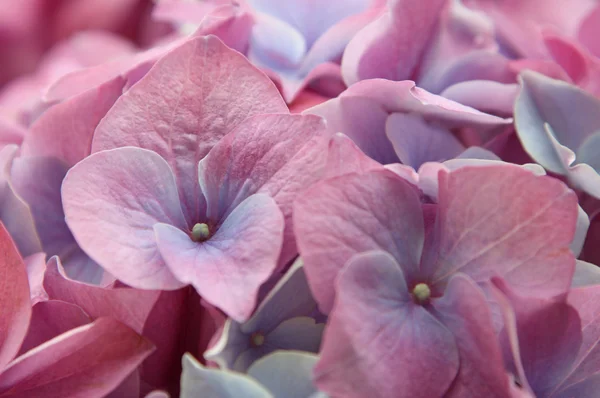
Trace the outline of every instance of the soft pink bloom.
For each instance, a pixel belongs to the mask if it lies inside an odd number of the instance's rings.
[[[291,203],[299,191],[318,179],[325,160],[328,134],[320,118],[287,114],[287,108],[273,84],[241,55],[226,47],[215,37],[191,39],[157,62],[150,72],[120,98],[95,130],[91,155],[70,170],[63,183],[62,192],[67,223],[85,252],[124,283],[140,288],[175,289],[191,283],[203,297],[239,321],[247,319],[254,308],[258,289],[279,265],[284,266],[296,253],[291,224]]]

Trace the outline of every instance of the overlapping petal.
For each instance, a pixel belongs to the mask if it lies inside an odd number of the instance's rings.
[[[190,39],[161,58],[151,70],[124,95],[120,97],[97,128],[92,147],[92,152],[126,146],[134,146],[154,151],[164,158],[173,170],[186,217],[190,220],[198,219],[204,209],[200,199],[197,169],[198,163],[220,139],[249,116],[262,113],[288,113],[287,108],[273,84],[240,54],[228,48],[214,36]]]
[[[146,149],[127,147],[95,153],[70,169],[62,184],[62,194],[66,220],[77,241],[84,251],[104,268],[124,282],[136,287],[176,289],[182,286],[167,267],[157,248],[153,227],[156,223],[165,222],[185,230],[188,226],[182,211],[174,175],[167,162],[157,154]]]

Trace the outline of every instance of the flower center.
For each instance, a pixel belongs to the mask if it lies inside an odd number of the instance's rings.
[[[191,239],[195,242],[202,242],[207,240],[210,236],[210,230],[207,224],[205,223],[196,223],[193,227],[191,233]]]
[[[256,332],[252,334],[250,338],[251,344],[254,347],[259,347],[263,345],[265,341],[265,337],[263,333],[259,332]]]
[[[420,304],[422,304],[429,299],[431,295],[431,291],[428,285],[424,283],[418,283],[413,289],[412,294],[416,301]]]

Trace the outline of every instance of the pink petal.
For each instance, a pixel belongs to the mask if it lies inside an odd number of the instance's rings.
[[[574,235],[578,211],[576,195],[561,182],[546,176],[538,176],[520,167],[506,164],[498,166],[464,167],[451,172],[439,174],[439,255],[436,261],[424,265],[432,275],[434,284],[444,284],[455,272],[463,272],[477,282],[482,282],[495,275],[502,276],[519,290],[534,294],[551,295],[566,291],[570,283],[574,269],[575,259],[569,248]]]
[[[544,38],[547,47],[551,55],[554,59],[566,72],[574,83],[585,90],[597,96],[600,94],[600,61],[576,43],[563,37],[551,34],[546,34]]]
[[[440,95],[453,101],[469,106],[474,107],[480,110],[488,113],[508,116],[512,114],[515,100],[519,90],[518,84],[504,84],[493,81],[466,81],[455,84],[445,89]]]
[[[105,398],[140,397],[140,381],[139,368],[130,373],[128,377],[123,380],[120,385],[116,388],[109,394]]]
[[[498,33],[504,41],[521,55],[526,55],[533,58],[539,58],[545,55],[541,38],[541,28],[549,26],[570,36],[574,36],[581,20],[592,8],[596,2],[592,0],[585,0],[574,3],[569,7],[564,7],[564,0],[531,0],[527,1],[513,0],[502,1],[486,0],[468,0],[463,2],[468,6],[483,10],[494,22]]]
[[[32,308],[32,315],[27,334],[19,351],[19,356],[34,348],[62,334],[78,327],[90,323],[92,319],[79,307],[76,305],[61,301],[55,300],[50,300],[37,303]]]
[[[337,133],[330,139],[325,178],[340,176],[345,174],[366,172],[371,170],[384,168],[381,164],[370,158],[363,153],[350,138],[341,133]]]
[[[79,327],[61,335],[28,352],[11,363],[0,377],[0,394],[5,393],[16,398],[36,397],[65,398],[104,396],[118,386],[153,350],[152,344],[121,323],[109,318],[101,318],[91,324]]]
[[[339,272],[353,255],[370,250],[383,250],[392,254],[399,262],[409,280],[415,276],[419,262],[423,245],[423,219],[420,202],[415,188],[393,173],[387,170],[375,170],[361,174],[350,174],[326,180],[312,186],[295,202],[294,211],[295,230],[299,251],[305,263],[305,269],[311,289],[321,310],[326,313],[330,312],[333,304],[334,294],[331,288]]]
[[[273,197],[285,219],[284,245],[282,251],[280,263],[284,264],[290,261],[297,252],[292,227],[292,202],[301,192],[319,179],[324,169],[327,155],[327,146],[330,135],[322,119],[311,115],[260,115],[248,119],[220,141],[198,165],[201,190],[207,201],[207,219],[218,221],[228,214],[242,201],[254,193],[265,193]]]
[[[329,319],[321,349],[321,357],[314,370],[316,382],[319,389],[333,396],[354,397],[376,396],[381,397],[442,397],[459,371],[459,358],[452,334],[422,306],[413,303],[400,267],[388,253],[378,251],[360,254],[352,258],[338,277],[336,303]]]
[[[191,2],[176,0],[162,0],[164,1],[157,2],[152,12],[152,16],[155,20],[173,23],[187,23],[200,24],[205,17],[217,7],[221,4],[217,1],[195,2]]]
[[[289,104],[289,109],[292,114],[297,114],[301,113],[305,110],[319,104],[324,102],[330,98],[329,96],[325,96],[318,93],[309,89],[301,91],[291,104]]]
[[[357,13],[358,9],[352,10],[347,1],[332,1],[327,4],[328,6],[332,5],[339,9],[330,13],[332,16],[341,12],[347,16],[336,23],[332,25],[317,38],[313,42],[303,61],[302,68],[300,73],[304,74],[316,67],[320,63],[336,61],[341,57],[350,41],[360,30],[378,17],[384,12],[385,8],[382,0],[373,0],[363,1],[359,0],[355,4],[364,9]],[[315,26],[307,22],[306,26],[310,27]],[[324,12],[320,8],[319,13]],[[327,18],[321,18],[322,22]],[[365,4],[369,5],[365,9]]]
[[[597,40],[598,34],[598,28],[600,25],[600,5],[596,5],[587,15],[582,21],[579,26],[578,37],[578,41],[588,48],[588,50],[597,57],[600,56],[600,45]]]
[[[66,221],[81,248],[110,273],[131,286],[150,289],[173,289],[183,286],[174,277],[166,266],[156,246],[153,228],[154,224],[162,222],[170,223],[184,230],[188,226],[181,210],[175,179],[167,162],[154,152],[144,149],[127,147],[96,153],[80,162],[70,170],[63,181],[62,192]]]
[[[28,278],[25,265],[7,231],[0,222],[0,252],[3,256],[0,260],[0,310],[0,372],[16,355],[25,337],[31,317],[31,305]]]
[[[453,277],[449,283],[444,295],[433,303],[438,315],[438,319],[452,332],[455,338],[460,358],[460,370],[447,397],[451,398],[464,397],[491,397],[503,398],[509,396],[508,374],[505,370],[502,355],[492,323],[492,316],[485,296],[478,286],[466,276],[460,274]]]
[[[449,130],[432,125],[427,124],[424,120],[419,117],[406,114],[394,113],[387,119],[386,126],[386,135],[394,147],[396,153],[402,163],[417,169],[424,163],[430,161],[439,161],[448,160],[456,157],[464,150],[464,146],[460,142]]]
[[[143,70],[146,71],[155,63],[157,59],[170,49],[181,43],[183,39],[179,39],[161,44],[139,53],[121,57],[83,69],[78,69],[69,73],[63,74],[49,85],[44,96],[44,101],[50,103],[62,101],[70,97],[76,96],[95,88],[121,76],[127,80],[129,85],[134,84],[130,81],[139,72]]]
[[[576,309],[581,319],[582,343],[572,367],[568,375],[561,384],[560,390],[567,391],[573,394],[577,393],[572,388],[579,389],[590,388],[590,386],[598,386],[600,382],[598,378],[600,373],[600,368],[599,364],[600,358],[600,313],[598,305],[598,301],[600,298],[600,289],[598,285],[579,287],[571,290],[568,296],[568,303]],[[573,395],[576,396],[586,396],[584,395]]]
[[[44,250],[48,256],[58,255],[61,259],[69,276],[78,280],[98,284],[108,281],[112,278],[83,252],[75,240],[65,221],[61,193],[62,182],[68,170],[68,166],[63,161],[53,157],[20,157],[15,159],[11,172],[13,184],[18,193],[27,203],[35,221],[35,225]]]
[[[214,36],[190,39],[158,61],[148,74],[119,99],[97,128],[92,147],[92,152],[125,146],[133,146],[153,150],[164,158],[171,167],[176,177],[185,215],[191,220],[198,219],[203,210],[199,202],[197,164],[220,139],[249,116],[261,113],[276,112],[288,113],[287,108],[272,82],[252,65],[240,54],[228,48]]]
[[[90,154],[92,138],[97,125],[121,94],[125,81],[119,77],[102,85],[54,106],[44,113],[31,127],[23,143],[22,156],[53,156],[64,161],[67,165],[72,166]]]
[[[246,55],[249,43],[249,39],[254,21],[252,15],[243,7],[229,0],[218,0],[221,4],[203,19],[198,28],[193,34],[193,36],[204,36],[213,35],[217,37],[228,47]],[[217,0],[210,0],[214,2]]]
[[[22,142],[27,132],[27,130],[20,125],[13,121],[0,115],[0,147],[11,144],[21,145]]]
[[[140,368],[143,384],[148,388],[158,388],[176,391],[179,386],[179,379],[181,372],[181,357],[185,352],[200,353],[206,348],[200,342],[200,336],[201,332],[210,328],[208,324],[212,319],[206,315],[206,310],[200,304],[200,298],[189,286],[175,291],[162,291],[145,319],[142,335],[149,340],[156,346],[156,350],[144,361]]]
[[[90,285],[69,279],[66,275],[59,258],[55,256],[49,260],[44,280],[44,287],[50,300],[59,300],[79,306],[83,310],[93,319],[105,316],[109,316],[130,327],[138,333],[142,333],[145,323],[159,296],[161,291],[143,290],[128,288],[107,288]]]
[[[448,3],[444,10],[440,13],[438,25],[427,46],[420,65],[416,79],[421,87],[429,91],[438,93],[451,82],[450,78],[458,72],[461,75],[471,77],[463,80],[475,80],[475,74],[484,73],[488,80],[503,81],[508,71],[506,58],[496,52],[498,46],[494,37],[494,30],[491,21],[483,13],[470,10],[460,2],[454,1]],[[476,67],[485,59],[497,61],[487,65],[485,69]],[[484,76],[478,76],[479,80]],[[462,71],[458,71],[459,67]]]
[[[11,178],[11,168],[17,155],[18,148],[14,145],[10,145],[0,149],[0,219],[17,246],[21,255],[26,256],[42,251],[41,243],[36,228],[30,207],[28,205],[19,194]]]
[[[168,224],[157,224],[154,228],[159,249],[171,271],[182,282],[192,284],[203,298],[221,309],[236,321],[243,322],[249,318],[255,306],[259,288],[272,274],[277,264],[281,248],[284,223],[283,217],[274,200],[263,194],[256,194],[247,198],[233,210],[207,241],[198,243],[191,240],[188,234]]]
[[[397,81],[411,78],[412,74],[418,63],[427,43],[434,33],[442,9],[447,0],[433,0],[416,2],[404,0],[393,0],[388,2],[389,10],[380,17],[361,30],[347,45],[342,62],[344,81],[349,86],[360,80],[376,78],[383,78]]]
[[[44,301],[48,299],[47,295],[43,287],[43,281],[46,268],[46,253],[36,253],[25,258],[24,260],[26,265],[30,290],[31,301],[33,305],[40,301]]]
[[[537,396],[549,396],[555,391],[561,380],[565,378],[570,370],[582,343],[581,321],[575,309],[567,303],[565,295],[547,298],[517,295],[504,280],[497,278],[493,281],[495,286],[506,298],[514,314],[515,324],[518,340],[520,358],[527,381]],[[511,316],[504,318],[510,328]],[[504,313],[508,310],[503,307]]]

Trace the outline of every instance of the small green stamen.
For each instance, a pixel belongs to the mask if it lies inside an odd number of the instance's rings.
[[[260,332],[256,332],[251,335],[251,342],[252,346],[257,347],[259,347],[263,345],[265,341],[265,335]]]
[[[193,227],[191,233],[191,239],[195,242],[202,242],[207,240],[210,236],[210,230],[207,224],[205,223],[196,223]]]
[[[418,303],[422,304],[423,303],[429,299],[431,295],[431,291],[428,285],[424,283],[418,283],[414,288],[412,293]]]

